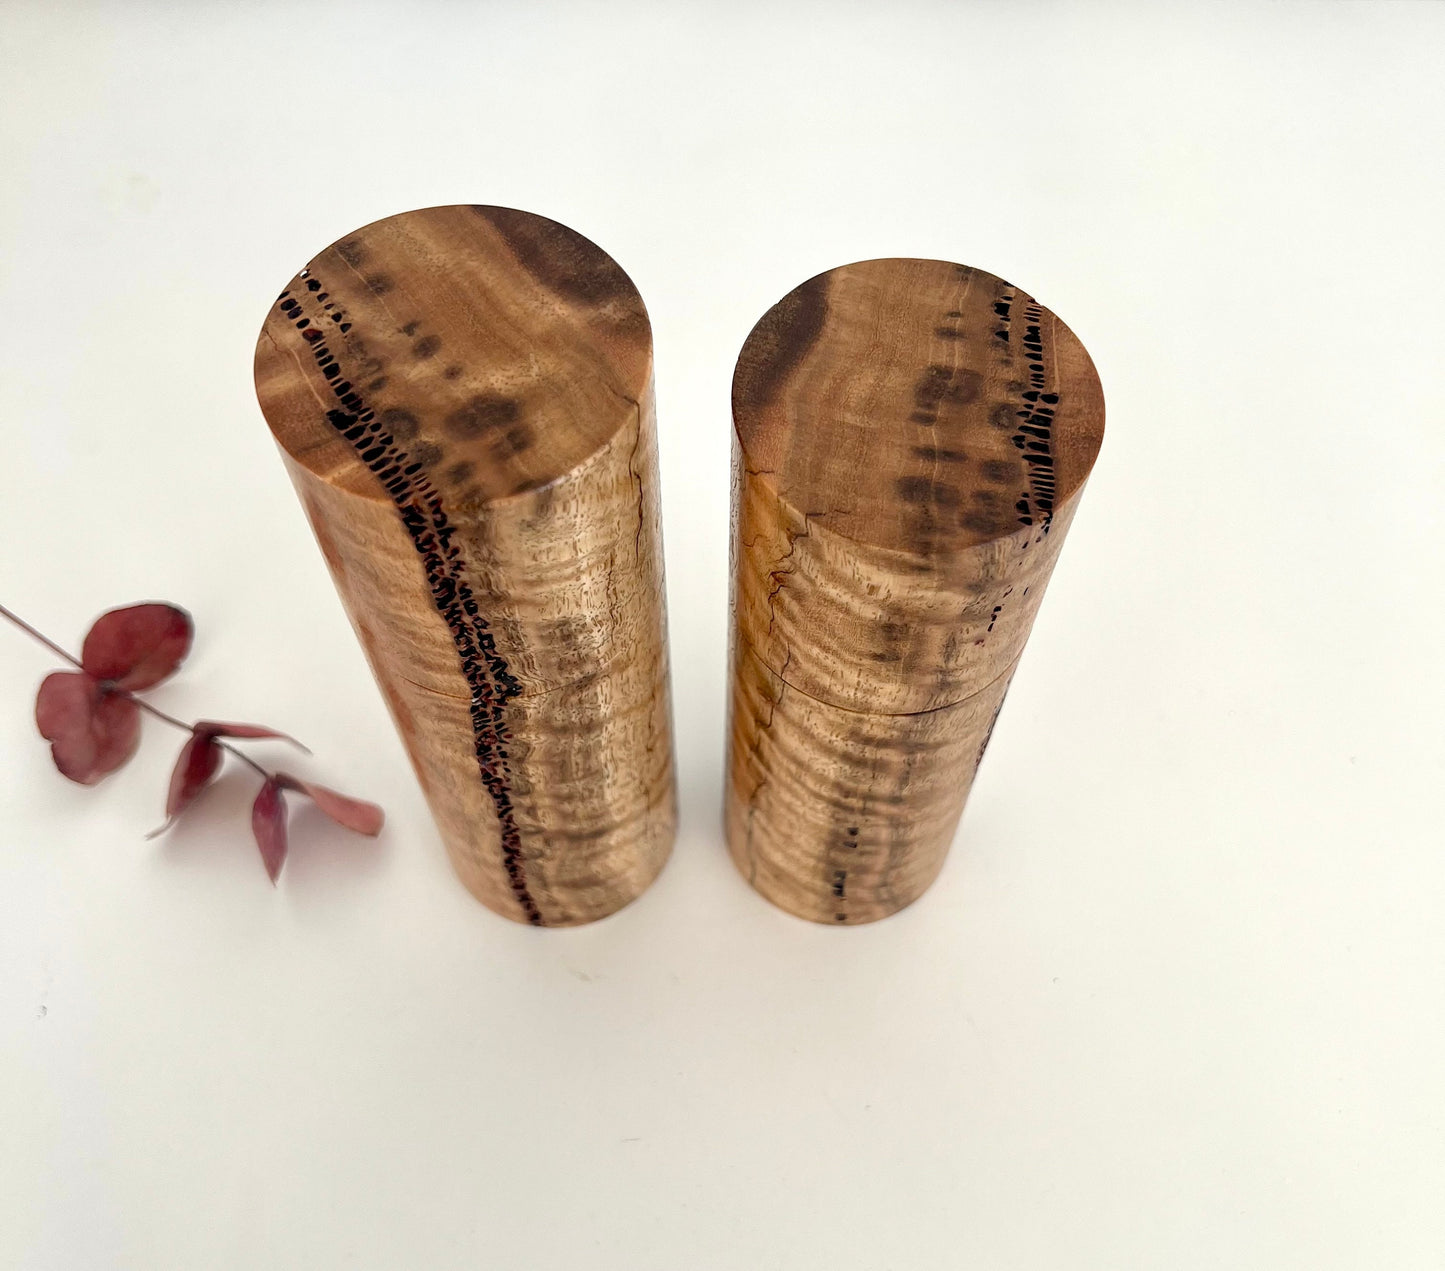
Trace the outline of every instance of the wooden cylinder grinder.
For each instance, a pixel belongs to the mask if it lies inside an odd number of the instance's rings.
[[[734,376],[733,613],[726,833],[734,862],[759,892],[791,913],[825,923],[866,923],[895,912],[922,895],[942,866],[973,778],[1102,439],[1103,395],[1089,355],[1066,326],[1025,292],[984,271],[939,261],[886,258],[842,266],[803,283],[763,316],[744,344]]]
[[[258,397],[346,608],[413,762],[457,873],[481,901],[503,916],[538,926],[574,925],[607,915],[637,896],[661,870],[671,848],[675,824],[650,326],[641,298],[624,271],[589,240],[546,218],[498,207],[450,206],[415,211],[373,223],[327,247],[287,284],[265,321],[254,358]]]

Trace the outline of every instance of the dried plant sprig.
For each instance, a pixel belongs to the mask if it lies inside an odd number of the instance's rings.
[[[329,819],[360,834],[376,836],[385,819],[379,806],[265,767],[232,744],[232,740],[279,739],[310,752],[292,737],[261,725],[205,721],[187,724],[136,695],[170,678],[190,650],[195,628],[187,611],[166,603],[150,602],[107,611],[91,625],[79,659],[1,604],[0,614],[76,668],[54,672],[41,681],[34,714],[41,735],[50,742],[55,767],[71,781],[92,786],[125,764],[138,748],[141,711],[189,734],[171,776],[166,803],[166,821],[150,837],[166,831],[219,772],[225,753],[234,756],[261,776],[264,781],[252,807],[252,830],[269,877],[275,883],[288,853],[284,790],[307,795]]]

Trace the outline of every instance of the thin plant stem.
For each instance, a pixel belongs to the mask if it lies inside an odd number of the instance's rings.
[[[166,723],[190,733],[194,732],[193,726],[159,709],[146,700],[126,690],[117,689],[113,691],[130,699],[143,710]],[[213,738],[213,742],[221,749],[229,753],[249,766],[267,780],[271,780],[273,774],[246,754],[223,739]]]
[[[0,614],[58,655],[79,669],[82,665],[79,660],[35,628],[4,606],[0,604]]]
[[[221,739],[213,739],[216,745],[223,750],[234,756],[253,769],[267,781],[273,780],[273,774],[236,747]]]

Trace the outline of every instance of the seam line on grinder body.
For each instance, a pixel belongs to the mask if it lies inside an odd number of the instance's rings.
[[[790,681],[765,661],[750,641],[739,631],[735,631],[734,636],[760,666],[786,686],[802,696],[826,708],[850,714],[870,717],[907,719],[939,713],[966,703],[986,692],[1001,680],[1008,678],[1015,672],[1022,658],[1022,652],[1002,671],[977,689],[958,698],[938,706],[919,711],[895,712],[860,710],[833,702],[810,693]]]

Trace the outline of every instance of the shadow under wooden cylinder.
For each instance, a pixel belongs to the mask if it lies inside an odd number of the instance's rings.
[[[984,271],[940,261],[885,258],[843,266],[806,281],[767,312],[745,341],[734,376],[731,691],[725,825],[731,855],[755,889],[788,912],[819,922],[853,925],[885,917],[917,899],[938,874],[1103,436],[1104,398],[1091,359],[1072,331],[1024,291]]]
[[[641,298],[623,270],[593,243],[555,221],[506,208],[466,205],[423,209],[377,221],[328,246],[288,283],[266,318],[254,357],[257,395],[351,621],[412,761],[454,866],[468,889],[498,914],[540,927],[576,925],[607,916],[639,895],[660,872],[672,847],[676,822],[650,326]]]

